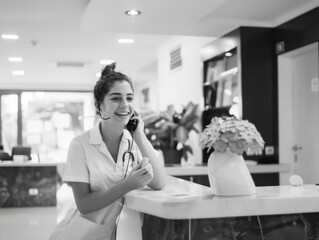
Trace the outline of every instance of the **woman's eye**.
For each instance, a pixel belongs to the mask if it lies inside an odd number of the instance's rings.
[[[119,102],[124,101],[124,98],[120,97],[115,97],[111,98],[111,101],[115,102]],[[126,97],[126,101],[128,102],[132,102],[134,99],[134,97]]]

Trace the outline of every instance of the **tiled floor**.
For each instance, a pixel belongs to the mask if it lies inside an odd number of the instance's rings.
[[[68,207],[72,202],[72,193],[68,187],[64,186],[58,190],[57,197],[58,207],[32,207],[10,208],[0,208],[0,240],[48,240],[51,233],[54,228],[59,220],[63,217]]]
[[[50,234],[57,222],[57,207],[29,207],[25,208],[0,208],[0,240],[45,240],[49,239]]]

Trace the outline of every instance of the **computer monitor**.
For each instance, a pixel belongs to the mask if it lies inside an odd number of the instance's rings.
[[[28,160],[31,160],[31,147],[21,146],[15,146],[17,147],[13,147],[12,149],[12,153],[11,155],[13,159],[14,157],[14,155],[21,155],[28,156]]]

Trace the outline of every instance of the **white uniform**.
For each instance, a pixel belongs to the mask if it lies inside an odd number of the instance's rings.
[[[126,130],[123,131],[123,135],[120,144],[116,163],[114,160],[102,139],[98,123],[94,128],[79,135],[71,141],[68,153],[67,162],[63,178],[63,182],[82,182],[90,184],[91,191],[101,191],[109,188],[113,186],[124,179],[125,172],[129,173],[130,171],[142,158],[141,154],[135,142],[131,150],[134,156],[134,161],[130,160],[127,154],[123,154],[129,150],[132,139],[130,133]],[[75,240],[86,239],[86,240],[93,239],[97,240],[100,239],[106,240],[113,239],[116,219],[120,209],[120,199],[107,207],[95,212],[88,214],[83,217],[76,208],[70,209],[63,220],[59,223],[51,236],[50,240],[61,239]]]

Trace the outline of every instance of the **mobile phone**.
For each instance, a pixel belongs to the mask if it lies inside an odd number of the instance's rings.
[[[136,119],[130,119],[126,127],[128,131],[132,132],[135,131],[136,128],[138,124],[138,120]],[[135,116],[134,112],[131,118]]]

